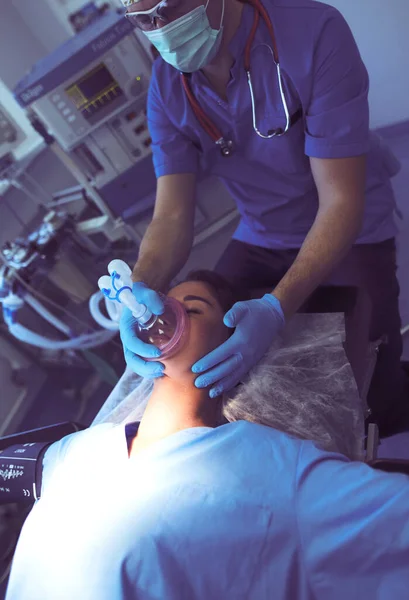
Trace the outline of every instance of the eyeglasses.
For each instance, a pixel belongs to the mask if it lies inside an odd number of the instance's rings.
[[[141,11],[132,10],[125,13],[125,17],[130,21],[133,26],[145,31],[151,31],[163,26],[183,16],[197,6],[203,5],[203,0],[195,0],[193,3],[192,0],[160,0],[155,6],[147,10]]]
[[[150,9],[143,11],[134,11],[125,13],[125,17],[130,21],[133,26],[136,26],[145,31],[153,30],[157,28],[157,20],[161,21],[162,25],[168,24],[169,20],[166,13],[168,4],[167,0],[160,0],[159,3]]]

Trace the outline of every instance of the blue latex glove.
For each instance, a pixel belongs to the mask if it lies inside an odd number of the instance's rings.
[[[147,358],[160,357],[161,353],[159,349],[154,345],[145,343],[138,338],[138,325],[130,310],[124,306],[120,321],[120,335],[124,350],[125,361],[130,368],[136,373],[142,377],[151,379],[161,377],[164,371],[164,365],[157,361],[147,362],[143,357]],[[164,311],[164,305],[159,295],[141,282],[137,282],[133,284],[133,293],[137,301],[143,304],[155,315],[161,315]]]
[[[232,336],[224,343],[193,365],[192,369],[193,373],[204,373],[194,381],[197,388],[203,388],[213,385],[209,393],[212,399],[231,389],[240,382],[252,367],[256,365],[268,350],[278,332],[282,329],[285,323],[284,315],[279,300],[270,294],[266,294],[263,298],[237,303],[226,314],[224,318],[224,325],[236,329]]]

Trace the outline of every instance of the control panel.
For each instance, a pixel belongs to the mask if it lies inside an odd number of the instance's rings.
[[[135,102],[119,113],[104,125],[96,129],[80,144],[72,150],[72,155],[89,178],[93,180],[98,188],[103,186],[144,158],[151,155],[151,140],[147,125],[145,99],[144,102]]]
[[[67,152],[107,122],[112,120],[127,107],[131,107],[140,99],[141,108],[144,105],[150,77],[150,64],[146,53],[133,33],[122,39],[104,55],[100,56],[71,78],[58,86],[50,93],[34,102],[32,107],[46,125],[50,132]]]

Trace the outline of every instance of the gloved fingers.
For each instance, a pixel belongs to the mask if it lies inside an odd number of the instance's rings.
[[[236,302],[233,306],[225,315],[223,321],[226,326],[232,328],[236,327],[244,317],[248,314],[249,310],[248,302]]]
[[[221,363],[236,353],[236,344],[234,340],[234,333],[227,341],[223,343],[204,357],[195,363],[192,367],[192,373],[202,373],[208,370]]]
[[[125,348],[124,352],[125,360],[128,366],[136,373],[140,376],[144,378],[152,379],[157,378],[163,376],[165,366],[161,363],[156,361],[152,362],[148,362],[144,360],[141,357],[134,354],[129,350]]]
[[[162,352],[154,345],[143,342],[138,336],[136,321],[133,318],[133,322],[128,318],[123,318],[120,323],[120,336],[123,346],[132,353],[145,358],[159,358]]]
[[[205,388],[218,382],[232,373],[235,372],[241,363],[243,358],[241,354],[239,353],[231,356],[215,367],[209,371],[199,377],[195,381],[195,386],[198,388]]]
[[[162,314],[164,311],[164,304],[162,300],[157,292],[149,288],[144,284],[140,282],[136,282],[133,286],[133,293],[137,301],[145,305],[153,314],[158,315]]]
[[[210,398],[216,398],[222,394],[229,391],[239,384],[242,379],[244,375],[243,369],[239,368],[224,378],[219,381],[216,386],[210,389],[209,394]]]

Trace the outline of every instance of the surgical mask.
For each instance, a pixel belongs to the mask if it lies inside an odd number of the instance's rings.
[[[179,71],[188,73],[200,70],[215,57],[219,49],[222,37],[225,0],[223,0],[222,16],[219,29],[212,29],[206,13],[207,4],[196,8],[185,15],[159,29],[152,31],[144,31],[145,35],[156,48],[164,60]]]

